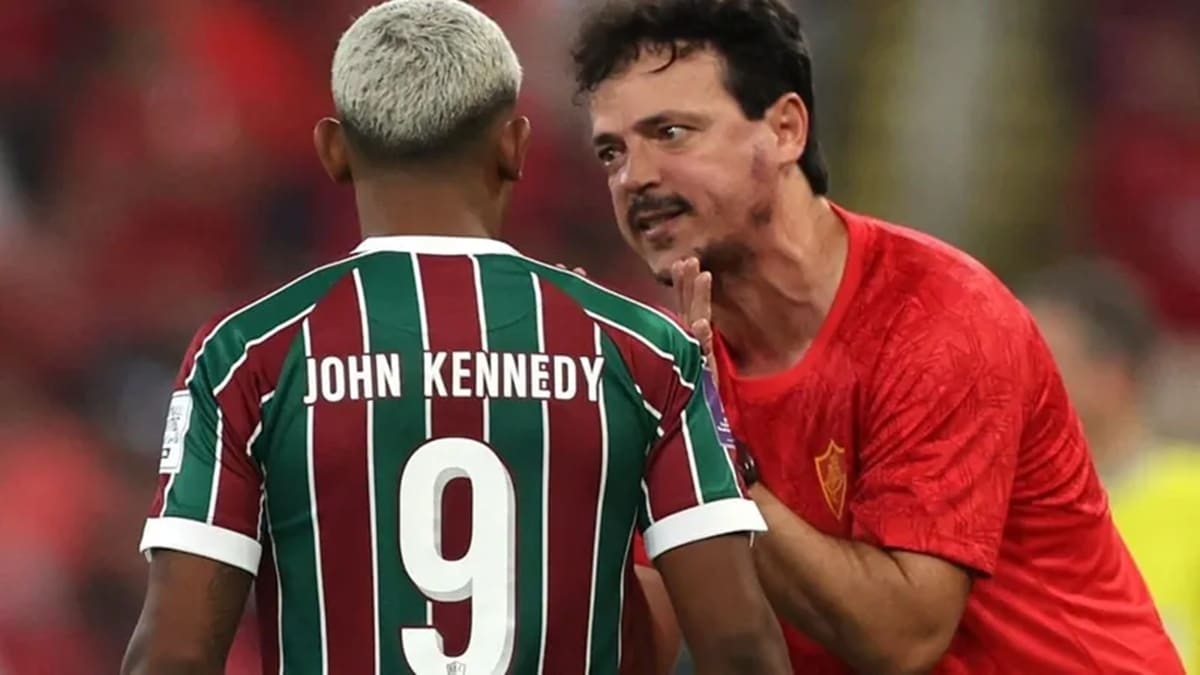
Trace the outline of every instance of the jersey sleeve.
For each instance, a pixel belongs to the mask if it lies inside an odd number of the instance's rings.
[[[854,537],[883,547],[923,553],[945,559],[985,576],[993,572],[1008,511],[1023,426],[1027,347],[1033,330],[1024,316],[1015,311],[1000,314],[1013,321],[1003,322],[953,314],[925,322],[919,329],[898,333],[895,348],[886,351],[869,394],[866,442],[860,454],[859,475],[851,505]]]
[[[646,402],[662,413],[658,420],[657,439],[649,451],[643,482],[643,502],[639,518],[642,529],[646,555],[652,559],[671,549],[700,540],[730,533],[764,531],[767,525],[754,502],[745,497],[740,475],[735,467],[731,435],[723,443],[721,436],[729,434],[722,406],[710,373],[704,366],[698,346],[689,341],[662,378],[664,386],[643,388],[649,400],[656,392],[661,400]]]
[[[170,549],[206,557],[256,574],[261,556],[260,523],[262,496],[262,476],[248,449],[260,421],[260,402],[247,378],[242,376],[236,361],[222,369],[218,354],[230,351],[205,342],[215,322],[211,322],[196,335],[184,359],[169,402],[161,453],[158,489],[138,548],[148,557],[154,549]]]

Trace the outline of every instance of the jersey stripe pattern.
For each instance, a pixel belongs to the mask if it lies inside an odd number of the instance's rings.
[[[385,236],[368,240],[349,258],[320,267],[253,303],[218,317],[201,328],[185,356],[170,404],[159,485],[140,547],[145,553],[163,547],[203,556],[256,573],[265,672],[294,675],[365,674],[472,675],[478,673],[613,674],[633,672],[643,655],[627,643],[630,608],[640,595],[632,576],[629,541],[642,530],[650,556],[715,535],[765,529],[716,433],[724,413],[702,395],[703,362],[696,342],[663,314],[570,273],[524,257],[499,241]]]

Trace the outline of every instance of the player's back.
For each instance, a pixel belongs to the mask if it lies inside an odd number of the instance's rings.
[[[258,590],[267,671],[305,673],[616,673],[622,671],[621,625],[631,583],[629,548],[634,529],[643,529],[652,553],[716,534],[751,529],[729,457],[721,447],[703,394],[700,352],[692,339],[659,313],[562,270],[524,258],[500,242],[477,239],[387,237],[370,239],[353,256],[316,271],[223,319],[198,342],[181,390],[215,393],[212,447],[218,448],[212,463],[186,456],[165,484],[156,519],[204,521],[206,530],[248,550],[261,541]],[[709,516],[702,518],[668,518],[698,508]]]

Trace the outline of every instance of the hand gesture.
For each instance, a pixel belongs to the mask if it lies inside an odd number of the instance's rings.
[[[673,264],[671,270],[672,285],[677,294],[679,311],[685,323],[699,342],[706,358],[711,358],[713,345],[712,312],[711,306],[712,272],[701,271],[698,259],[689,258]]]

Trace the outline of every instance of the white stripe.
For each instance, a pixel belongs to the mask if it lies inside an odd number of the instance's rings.
[[[661,412],[656,409],[646,398],[644,393],[640,386],[635,383],[634,387],[638,395],[641,399],[644,407],[654,417],[656,422],[660,422],[663,416]],[[657,424],[655,430],[658,437],[661,437],[665,435],[661,424]],[[648,445],[646,451],[649,451],[652,445]]]
[[[689,465],[697,505],[705,504],[700,478],[696,461],[694,446],[688,424],[687,411],[683,410],[680,414],[681,431],[683,438]]]
[[[415,293],[417,302],[421,337],[421,350],[429,350],[429,333],[423,286],[418,255],[414,253],[409,255],[414,277]],[[425,398],[424,402],[425,432],[426,439],[431,438],[432,426],[432,404],[430,398]],[[433,626],[433,603],[426,599],[426,615],[427,625]],[[436,539],[440,548],[440,531]]]
[[[624,591],[627,580],[627,573],[630,566],[630,555],[635,532],[637,525],[636,515],[629,531],[625,553],[622,559],[622,569],[619,588],[618,627],[623,626],[623,617],[625,606],[625,595]],[[618,628],[617,633],[617,663],[621,664],[622,648],[622,630]]]
[[[644,477],[640,484],[641,486],[645,502],[647,521],[647,526],[653,525],[655,521],[652,508],[649,489]]]
[[[158,513],[158,517],[166,517],[166,513],[168,509],[169,501],[169,496],[177,475],[183,471],[184,464],[186,460],[186,452],[180,459],[180,466],[178,470],[170,475],[166,484],[164,487],[162,507]]]
[[[469,257],[473,265],[474,279],[476,295],[477,311],[479,319],[481,343],[481,351],[485,352],[489,350],[488,330],[487,325],[480,266],[477,256],[471,255]],[[483,439],[484,443],[490,443],[490,399],[486,397],[482,401]]]
[[[609,451],[609,444],[603,379],[598,384],[597,407],[601,436],[600,440],[601,456],[600,476],[594,534],[592,565],[592,576],[590,590],[590,599],[584,673],[590,672],[591,666],[590,656],[591,656],[595,614],[595,606],[598,590],[597,583],[601,527],[603,520]],[[603,356],[602,343],[602,331],[599,325],[593,324],[596,356]]]
[[[245,343],[239,357],[231,366],[229,371],[222,380],[213,390],[214,397],[219,396],[226,386],[231,382],[238,370],[248,358],[249,352],[252,348],[267,341],[311,313],[316,304],[307,307],[261,336]]]
[[[542,495],[541,513],[542,517],[541,568],[542,572],[541,607],[541,632],[537,674],[542,675],[544,671],[544,660],[546,648],[548,612],[548,569],[549,483],[551,455],[550,440],[550,420],[548,412],[548,400],[541,401],[543,438]],[[540,279],[535,273],[530,273],[533,291],[538,340],[538,353],[545,353],[545,330],[542,298],[540,288]]]
[[[374,401],[369,398],[366,402],[366,457],[368,485],[371,553],[372,597],[374,629],[374,673],[378,675],[381,671],[381,655],[379,590],[377,517],[375,469],[374,434]],[[355,268],[353,272],[361,323],[362,339],[362,351],[364,355],[371,353],[371,346],[369,322],[369,311],[366,303],[363,283],[359,269]]]
[[[267,528],[271,546],[271,550],[276,582],[277,624],[277,637],[279,670],[277,675],[283,675],[285,666],[283,642],[283,605],[282,578],[280,572],[278,555],[273,530],[270,523],[269,511],[264,500],[264,509],[267,522]]]
[[[318,512],[318,499],[315,487],[313,428],[314,423],[313,406],[307,406],[306,411],[306,450],[313,536],[314,542],[314,556],[319,617],[319,636],[321,655],[321,674],[328,675],[327,635],[327,622],[324,592],[324,582],[321,555],[321,541]],[[312,353],[311,337],[309,320],[305,319],[302,327],[304,340],[305,356],[311,359]]]
[[[339,265],[360,256],[362,254],[357,253],[313,269],[303,275],[231,313],[223,319],[205,336],[193,360],[193,364],[184,383],[189,385],[195,375],[197,364],[207,345],[214,335],[218,332],[229,322],[241,314],[270,299],[308,278],[322,271]]]
[[[210,499],[208,511],[206,518],[206,523],[213,524],[220,483],[223,449],[222,437],[223,431],[223,413],[218,405],[217,411],[216,438],[214,445],[214,452],[213,473],[210,492]]]
[[[694,384],[686,380],[681,371],[672,354],[663,351],[646,338],[631,329],[589,310],[585,310],[586,314],[595,320],[615,328],[623,332],[637,340],[658,356],[671,363],[672,368],[678,377],[681,384],[686,388],[690,390],[694,390]]]
[[[198,555],[242,569],[254,576],[258,573],[262,549],[257,537],[253,538],[232,530],[183,517],[168,517],[164,518],[150,518],[146,522],[138,550],[149,559],[155,549],[168,549]]]
[[[275,394],[275,389],[260,397],[259,420],[249,438],[246,445],[246,450],[247,456],[253,457],[253,447],[263,429],[263,417],[264,413],[263,409],[267,403],[271,400]]]
[[[547,270],[555,274],[572,277],[609,296],[643,309],[655,315],[665,321],[689,342],[699,346],[699,342],[672,319],[660,311],[633,298],[618,293],[598,284],[592,280],[576,273],[549,265],[541,261],[519,254],[517,255],[523,259]]]
[[[745,532],[749,533],[767,531],[767,525],[755,503],[748,499],[730,497],[680,511],[662,519],[654,526],[646,529],[643,535],[647,555],[653,560],[666,551],[697,541],[726,534]]]

